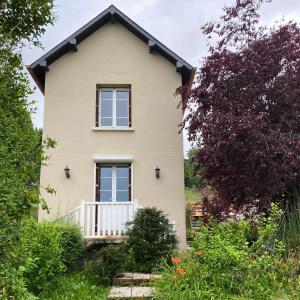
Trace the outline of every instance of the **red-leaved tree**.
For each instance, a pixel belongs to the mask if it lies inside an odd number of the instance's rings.
[[[209,56],[205,58],[197,74],[192,90],[188,92],[184,86],[178,92],[187,95],[184,105],[189,109],[185,122],[188,131],[189,138],[199,150],[194,160],[205,167],[205,175],[212,183],[217,195],[213,203],[214,207],[224,211],[230,207],[237,209],[254,207],[261,211],[266,210],[272,201],[290,201],[295,198],[300,203],[300,43],[300,28],[296,23],[288,22],[269,29],[260,25],[258,10],[265,0],[237,0],[232,7],[224,8],[225,13],[219,22],[207,24],[201,28],[205,34],[216,38],[217,42],[209,49]]]

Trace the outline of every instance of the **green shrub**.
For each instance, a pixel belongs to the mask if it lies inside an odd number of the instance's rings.
[[[49,286],[51,281],[58,276],[62,275],[68,268],[74,268],[75,265],[78,258],[81,253],[83,244],[80,231],[78,227],[74,225],[54,222],[55,221],[49,221],[38,223],[33,220],[27,220],[22,227],[21,240],[21,251],[19,263],[20,268],[23,270],[23,276],[29,290],[34,293],[37,294]]]
[[[83,248],[83,241],[81,232],[79,226],[73,224],[67,223],[57,222],[59,223],[55,223],[55,230],[59,233],[60,237],[60,242],[62,249],[61,259],[65,265],[68,269],[74,269],[79,258],[82,254]]]
[[[29,290],[37,294],[40,291],[47,287],[52,279],[62,274],[66,269],[62,259],[61,233],[57,230],[54,222],[48,222],[38,223],[30,220],[24,225],[21,240],[23,249],[20,258],[20,263],[21,267],[24,271],[24,276]]]
[[[251,299],[270,300],[273,295],[289,295],[290,299],[298,299],[296,295],[297,283],[297,265],[291,257],[287,260],[283,260],[284,244],[276,239],[276,232],[278,228],[279,210],[274,206],[271,217],[261,219],[255,227],[250,221],[229,221],[225,223],[212,222],[207,226],[202,226],[192,242],[192,250],[182,254],[172,259],[173,264],[163,263],[162,268],[162,279],[155,282],[158,299]]]
[[[171,225],[163,212],[155,208],[144,208],[138,210],[134,219],[134,221],[128,224],[128,231],[127,233],[129,237],[127,242],[128,246],[131,251],[136,269],[136,271],[149,272],[159,263],[163,257],[169,257],[176,247],[177,242],[176,237]]]
[[[124,271],[124,265],[127,257],[126,248],[123,244],[118,244],[114,245],[109,245],[102,248],[101,250],[97,251],[95,256],[89,263],[89,267],[92,273],[95,277],[98,282],[104,284],[110,284],[114,276],[118,273]]]
[[[25,300],[29,300],[36,299],[32,294],[27,291],[25,280],[23,276],[24,269],[21,267],[17,268],[12,262],[7,260],[5,261],[1,261],[0,268],[0,299],[3,300],[12,299]]]

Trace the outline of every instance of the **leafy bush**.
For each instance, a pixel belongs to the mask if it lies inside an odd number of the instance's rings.
[[[24,278],[29,290],[37,294],[48,286],[53,279],[61,275],[69,268],[74,266],[82,250],[82,240],[79,229],[74,225],[54,222],[50,221],[39,223],[33,220],[27,220],[22,227],[21,240],[21,253],[19,263],[19,267],[23,272]]]
[[[23,250],[21,254],[20,261],[21,268],[24,270],[24,275],[29,290],[37,293],[49,285],[50,281],[54,278],[62,274],[66,269],[62,259],[61,233],[56,228],[54,222],[44,222],[39,224],[34,221],[28,221],[23,230],[22,237],[21,236]]]
[[[287,260],[283,260],[284,244],[275,238],[280,214],[278,208],[274,207],[270,218],[262,218],[255,227],[250,221],[230,221],[223,223],[210,222],[209,226],[202,226],[192,243],[192,250],[172,258],[172,265],[164,263],[162,267],[162,279],[155,282],[158,294],[157,299],[251,299],[270,300],[272,296],[289,295],[291,299],[298,299],[296,295],[297,283],[297,265],[291,257]]]
[[[82,253],[83,249],[83,241],[81,232],[79,226],[72,224],[59,222],[61,223],[55,223],[54,226],[55,230],[60,234],[60,242],[62,249],[61,259],[65,265],[68,269],[74,269],[76,265],[78,258]]]
[[[127,255],[126,251],[126,247],[122,244],[118,244],[116,245],[108,245],[102,248],[101,250],[97,251],[95,257],[90,261],[89,266],[91,272],[99,283],[107,284],[111,284],[112,279],[115,275],[123,270]]]
[[[0,299],[3,300],[11,299],[26,300],[36,299],[32,294],[27,291],[25,280],[23,276],[23,268],[17,268],[11,261],[5,260],[7,261],[1,261],[0,268]]]
[[[161,261],[162,257],[168,257],[175,249],[177,242],[176,236],[172,228],[172,226],[163,212],[155,208],[144,208],[138,210],[134,219],[133,222],[128,223],[128,233],[129,238],[127,242],[133,257],[133,260],[135,264],[136,270],[144,272],[149,272]]]
[[[84,271],[76,272],[62,276],[55,281],[50,288],[47,289],[44,293],[40,295],[40,300],[91,300],[106,300],[109,289],[108,287],[102,286],[94,283],[92,279],[92,274],[90,274],[88,270],[82,270]]]

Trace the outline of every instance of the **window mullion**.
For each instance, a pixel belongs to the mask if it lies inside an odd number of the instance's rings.
[[[116,202],[116,168],[114,165],[112,168],[112,192],[113,202]]]
[[[102,119],[101,115],[102,109],[101,110],[102,106],[102,98],[101,91],[100,89],[99,98],[99,108],[98,115],[99,113],[98,119],[99,117],[99,123],[101,127],[102,124]]]
[[[116,124],[116,91],[114,88],[113,93],[113,117],[112,115],[113,119],[113,125],[115,128]]]

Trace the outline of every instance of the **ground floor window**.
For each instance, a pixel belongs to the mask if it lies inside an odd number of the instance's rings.
[[[126,202],[131,201],[131,164],[119,164],[114,165],[100,164],[96,164],[96,201],[103,202]]]

